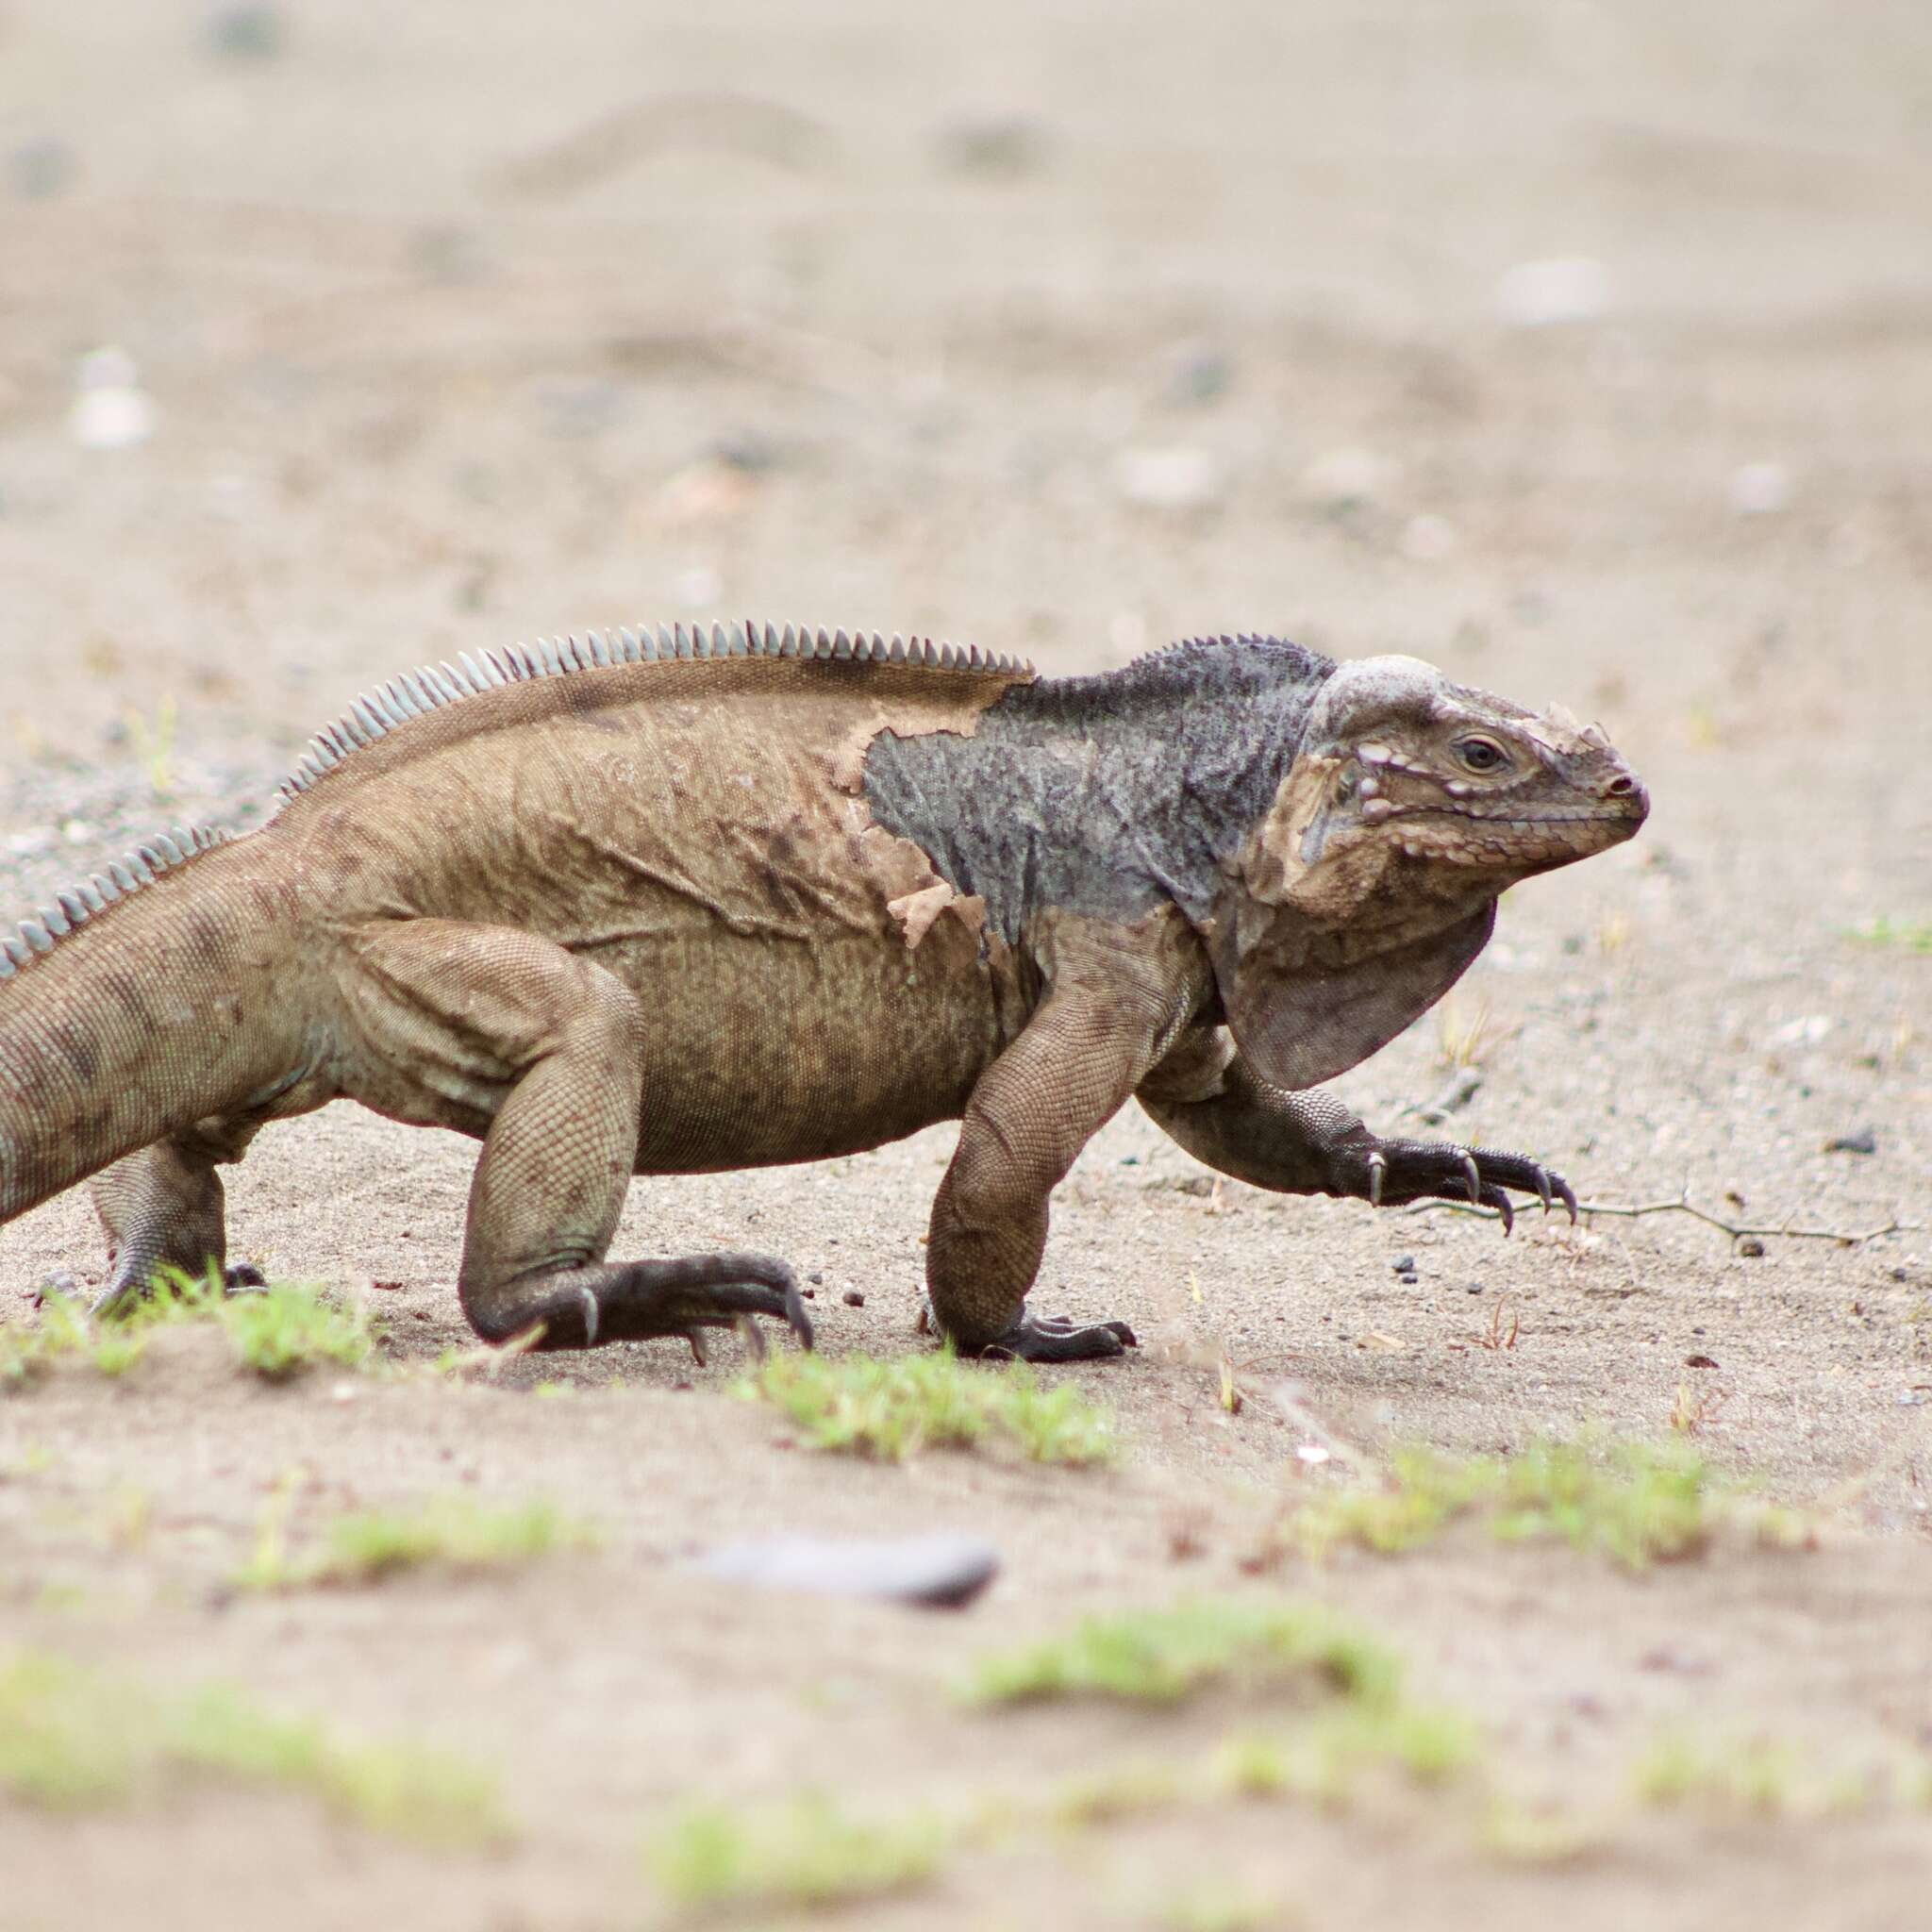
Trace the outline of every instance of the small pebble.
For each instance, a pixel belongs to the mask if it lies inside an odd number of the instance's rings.
[[[1191,341],[1181,343],[1169,353],[1163,391],[1165,400],[1179,406],[1198,406],[1217,398],[1227,389],[1233,377],[1233,362],[1226,350],[1211,342]]]
[[[824,1277],[823,1271],[815,1270],[809,1273],[807,1278],[809,1283],[816,1285],[823,1285]]]
[[[38,137],[20,143],[7,156],[7,174],[15,193],[24,199],[47,199],[59,193],[73,184],[79,168],[73,151],[61,142],[50,137]]]
[[[696,1566],[717,1578],[762,1587],[824,1594],[884,1598],[924,1607],[958,1607],[971,1601],[991,1582],[1000,1564],[992,1544],[969,1537],[936,1535],[909,1539],[848,1541],[811,1537],[794,1537],[726,1545],[703,1553]]]
[[[1761,1257],[1765,1251],[1762,1241],[1755,1237],[1746,1237],[1737,1242],[1737,1253],[1741,1257],[1753,1258]]]
[[[1416,1263],[1413,1256],[1405,1254],[1395,1259],[1392,1265],[1393,1272],[1399,1274],[1413,1274],[1416,1270]]]
[[[211,50],[225,57],[246,59],[270,59],[282,52],[285,42],[285,23],[279,8],[267,4],[243,4],[217,8],[209,21],[208,30]]]
[[[1141,507],[1178,510],[1205,508],[1219,499],[1223,490],[1222,468],[1212,453],[1202,448],[1182,447],[1125,449],[1115,461],[1115,486],[1124,501]]]
[[[994,111],[958,118],[937,131],[933,144],[941,166],[955,174],[1016,178],[1041,171],[1048,161],[1050,145],[1043,123],[1022,111]]]
[[[1833,1139],[1825,1143],[1824,1151],[1847,1153],[1863,1156],[1874,1156],[1877,1150],[1875,1129],[1868,1124],[1849,1134]]]
[[[1591,321],[1602,315],[1610,301],[1609,275],[1602,262],[1590,257],[1574,256],[1520,262],[1506,272],[1497,284],[1494,300],[1500,320],[1516,327],[1540,327]]]
[[[860,1307],[864,1306],[866,1298],[863,1292],[854,1290],[846,1290],[842,1296],[843,1303],[848,1307]]]
[[[1788,507],[1791,492],[1791,477],[1785,466],[1774,462],[1755,462],[1740,466],[1730,475],[1727,491],[1731,509],[1740,516],[1773,515]]]

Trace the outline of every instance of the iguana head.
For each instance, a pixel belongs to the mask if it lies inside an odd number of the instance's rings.
[[[1634,835],[1649,810],[1645,791],[1597,726],[1583,727],[1557,706],[1541,714],[1449,681],[1439,670],[1412,658],[1387,656],[1341,665],[1321,687],[1295,756],[1263,817],[1241,844],[1216,911],[1215,958],[1221,998],[1240,1046],[1267,1080],[1295,1088],[1327,1079],[1377,1049],[1444,992],[1487,942],[1498,894],[1521,879],[1601,851]]]

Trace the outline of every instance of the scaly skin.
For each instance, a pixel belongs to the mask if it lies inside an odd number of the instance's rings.
[[[0,977],[0,1222],[90,1176],[112,1258],[101,1308],[144,1290],[158,1267],[226,1263],[220,1164],[239,1158],[258,1128],[340,1098],[480,1140],[458,1287],[477,1333],[557,1349],[702,1330],[762,1313],[811,1337],[791,1269],[758,1254],[613,1262],[607,1256],[630,1176],[802,1161],[868,1148],[947,1118],[963,1124],[933,1209],[927,1261],[932,1315],[961,1349],[1050,1358],[1117,1353],[1133,1339],[1123,1324],[1035,1320],[1024,1307],[1046,1241],[1049,1195],[1089,1137],[1132,1094],[1199,1158],[1266,1188],[1396,1201],[1452,1192],[1507,1208],[1508,1188],[1572,1200],[1565,1183],[1521,1157],[1379,1140],[1325,1096],[1293,1091],[1355,1062],[1433,1002],[1476,953],[1506,886],[1631,835],[1647,802],[1602,735],[1458,688],[1411,659],[1335,664],[1266,640],[1183,646],[1108,678],[1041,684],[1024,666],[895,662],[884,642],[712,628],[705,657],[597,640],[397,681],[323,738],[267,826],[204,851],[153,851],[153,881],[100,879],[12,944]]]

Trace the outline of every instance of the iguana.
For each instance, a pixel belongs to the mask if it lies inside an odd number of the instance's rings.
[[[1647,814],[1646,793],[1600,731],[1467,689],[1407,657],[1340,663],[1274,638],[1217,638],[1173,646],[1107,675],[1046,680],[1006,658],[842,631],[717,625],[563,638],[414,671],[377,688],[315,738],[263,826],[242,837],[177,828],[67,892],[0,942],[0,1223],[89,1176],[111,1258],[98,1310],[145,1290],[157,1269],[225,1263],[222,1163],[238,1160],[259,1127],[347,1096],[394,1120],[453,1128],[479,1140],[458,1286],[475,1331],[557,1349],[699,1331],[755,1312],[811,1334],[791,1269],[761,1254],[607,1260],[630,1177],[812,1160],[871,1148],[948,1118],[963,1124],[932,1209],[926,1268],[931,1318],[961,1350],[1049,1359],[1117,1354],[1135,1338],[1123,1322],[1034,1318],[1024,1306],[1047,1238],[1049,1197],[1085,1141],[1132,1095],[1191,1154],[1261,1188],[1397,1203],[1464,1194],[1509,1215],[1508,1190],[1575,1203],[1564,1181],[1524,1156],[1378,1137],[1315,1086],[1372,1054],[1441,995],[1483,948],[1506,887],[1631,837]]]

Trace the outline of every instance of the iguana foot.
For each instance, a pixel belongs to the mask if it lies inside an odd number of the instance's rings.
[[[960,1353],[996,1358],[1008,1358],[1033,1362],[1055,1362],[1119,1357],[1139,1341],[1130,1325],[1115,1320],[1083,1324],[1067,1316],[1039,1317],[1023,1314],[1009,1328],[988,1343]]]
[[[505,1284],[488,1296],[466,1288],[463,1299],[474,1327],[485,1341],[501,1343],[541,1324],[541,1350],[582,1349],[610,1341],[682,1338],[703,1358],[703,1330],[751,1325],[750,1317],[764,1316],[786,1321],[803,1347],[811,1349],[815,1335],[791,1268],[774,1257],[741,1253],[724,1253],[659,1260],[596,1264]]]
[[[148,1299],[156,1292],[153,1274],[143,1280],[116,1269],[110,1274],[108,1282],[90,1306],[90,1314],[97,1320],[123,1312],[134,1302]],[[263,1292],[267,1287],[266,1277],[259,1268],[247,1262],[225,1266],[222,1271],[223,1289],[225,1295]]]
[[[1514,1212],[1507,1189],[1539,1196],[1546,1212],[1560,1199],[1574,1224],[1579,1212],[1575,1193],[1562,1176],[1524,1155],[1441,1142],[1382,1140],[1364,1131],[1334,1150],[1331,1188],[1337,1194],[1366,1199],[1375,1206],[1397,1206],[1426,1198],[1464,1199],[1495,1210],[1507,1234],[1513,1228]]]

